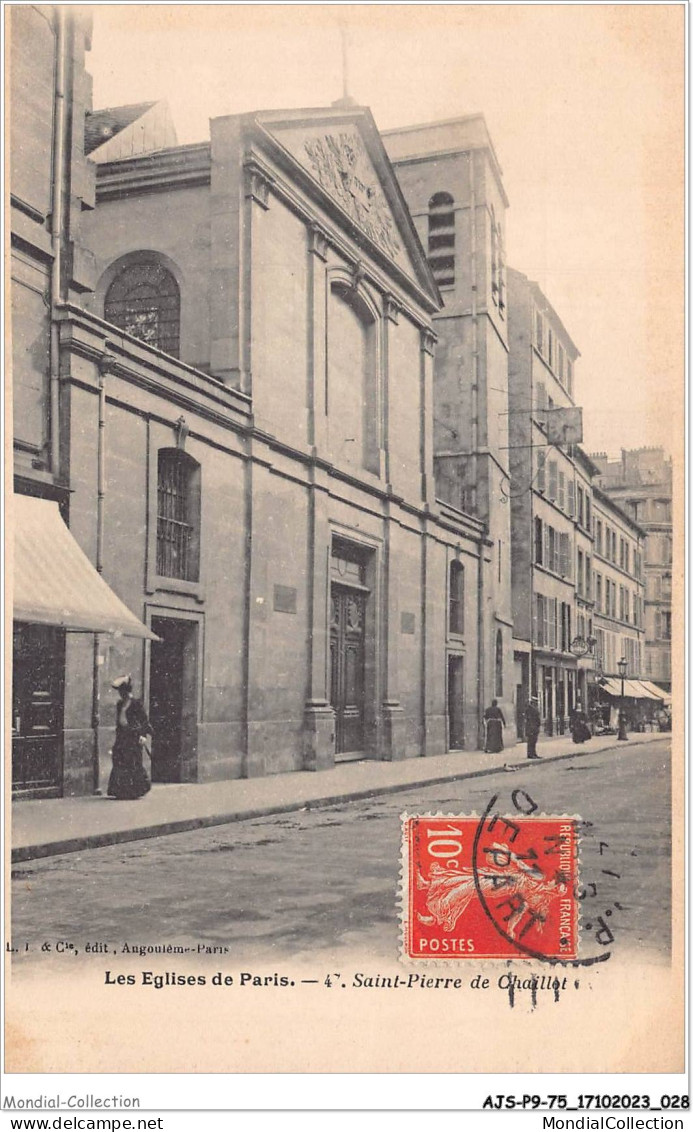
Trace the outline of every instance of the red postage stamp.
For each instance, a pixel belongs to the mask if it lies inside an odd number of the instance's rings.
[[[404,814],[402,847],[403,959],[452,960],[490,958],[576,959],[578,954],[578,818],[549,816],[527,817],[411,816]]]

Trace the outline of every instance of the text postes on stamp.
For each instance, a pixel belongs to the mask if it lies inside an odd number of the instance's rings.
[[[496,814],[484,818],[464,816],[403,816],[402,864],[403,932],[403,959],[448,960],[521,957],[555,960],[578,958],[578,819],[571,817],[501,817]]]

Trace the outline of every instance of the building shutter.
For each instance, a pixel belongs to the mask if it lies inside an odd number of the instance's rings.
[[[573,517],[575,513],[575,484],[573,480],[569,478],[567,485],[567,511],[570,516]]]
[[[552,597],[549,601],[549,624],[548,628],[549,632],[549,648],[556,648],[557,640],[557,627],[556,623],[557,613],[557,599]]]
[[[537,470],[536,483],[537,491],[544,493],[546,490],[546,450],[539,450],[537,454]]]

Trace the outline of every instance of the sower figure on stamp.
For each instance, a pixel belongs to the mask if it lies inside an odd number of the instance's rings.
[[[497,699],[493,699],[490,707],[485,710],[484,715],[485,738],[484,749],[486,753],[496,753],[503,750],[503,728],[505,724],[504,714],[498,704]]]
[[[116,736],[112,751],[112,770],[109,780],[107,794],[111,797],[130,800],[140,798],[150,790],[151,785],[143,764],[143,754],[146,747],[146,736],[154,734],[142,702],[134,698],[132,691],[132,679],[129,674],[113,680],[112,687],[118,691],[120,697],[116,708]]]
[[[530,700],[525,711],[525,730],[527,741],[527,758],[532,759],[537,759],[541,757],[536,753],[536,745],[540,730],[541,719],[538,707],[538,698],[534,695]]]

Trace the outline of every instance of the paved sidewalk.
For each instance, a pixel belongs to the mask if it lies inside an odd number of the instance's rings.
[[[197,784],[156,784],[148,795],[136,801],[118,801],[102,796],[24,801],[17,801],[12,808],[12,861],[21,861],[291,811],[490,774],[504,767],[515,768],[526,765],[526,745],[521,743],[498,754],[465,751],[395,762],[366,761],[341,764],[330,770],[318,772],[296,772],[259,778]],[[614,736],[605,736],[575,746],[569,737],[540,740],[539,751],[545,762],[577,757],[621,746]],[[629,744],[671,739],[668,735],[632,734]]]

